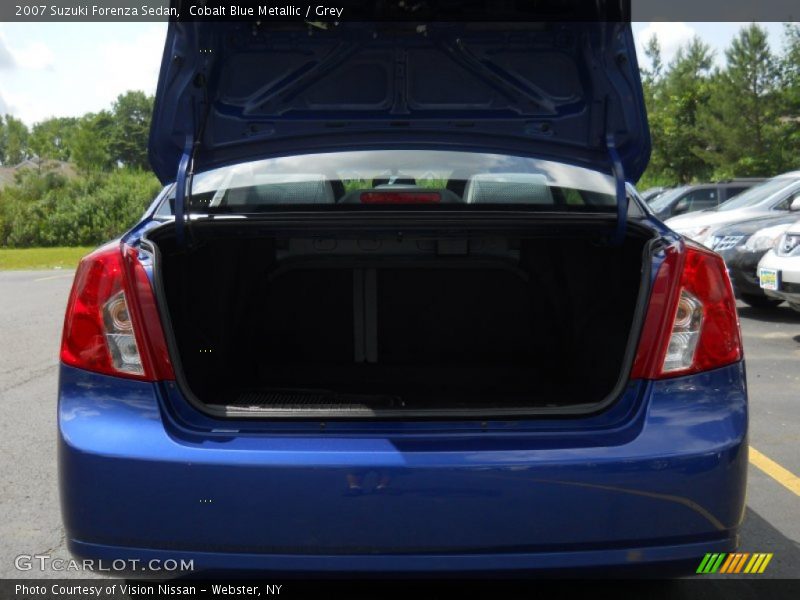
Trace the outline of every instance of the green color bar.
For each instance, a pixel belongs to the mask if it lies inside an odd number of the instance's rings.
[[[701,562],[696,571],[696,573],[705,573],[704,569],[709,560],[712,555],[708,553],[707,553]]]
[[[726,556],[726,553],[721,553],[716,561],[711,568],[709,572],[712,573],[716,573]]]

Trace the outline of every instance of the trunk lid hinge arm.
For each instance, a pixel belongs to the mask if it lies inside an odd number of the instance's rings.
[[[198,123],[199,110],[197,98],[193,97],[190,107],[195,127],[193,131],[186,134],[183,150],[179,163],[176,179],[175,209],[176,237],[179,248],[183,246],[188,225],[191,221],[189,211],[191,200],[195,158],[202,140],[211,105],[208,97],[207,78],[205,74],[210,67],[212,60],[209,56],[204,56],[200,69],[193,79],[194,85],[202,89],[202,98],[199,102],[205,107]],[[213,43],[208,39],[205,43],[209,46]]]
[[[174,210],[175,214],[176,237],[178,245],[182,246],[184,243],[186,219],[187,215],[187,201],[189,201],[191,196],[191,191],[189,191],[189,196],[187,199],[187,184],[190,180],[193,169],[194,155],[195,148],[194,139],[192,134],[187,133],[183,152],[179,162],[176,179],[175,206]]]
[[[611,161],[612,171],[615,181],[617,217],[615,229],[611,236],[610,240],[611,244],[617,246],[622,244],[625,237],[627,221],[628,205],[626,183],[623,164],[616,145],[616,141],[613,134],[608,134],[606,141],[608,151]]]

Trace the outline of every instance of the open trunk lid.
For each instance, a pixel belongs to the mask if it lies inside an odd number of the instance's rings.
[[[193,387],[207,391],[197,404],[217,415],[232,416],[228,406],[288,405],[291,412],[309,402],[330,415],[329,401],[356,406],[347,416],[427,414],[431,416],[563,413],[563,406],[546,406],[561,390],[537,394],[538,407],[520,405],[545,386],[540,373],[558,373],[543,363],[571,356],[567,350],[558,355],[537,344],[562,338],[557,331],[537,335],[540,316],[564,309],[563,319],[541,319],[547,325],[578,322],[573,316],[590,314],[577,305],[568,311],[559,297],[588,298],[609,281],[591,285],[592,277],[617,269],[621,302],[593,302],[608,307],[608,314],[591,322],[614,329],[614,364],[605,365],[591,393],[578,389],[569,403],[574,413],[600,409],[624,388],[641,310],[650,232],[626,231],[626,180],[639,178],[649,159],[650,140],[630,23],[620,19],[629,3],[600,1],[589,18],[553,20],[551,14],[497,23],[424,21],[309,23],[171,21],[158,86],[150,143],[151,164],[163,182],[176,181],[174,240],[171,223],[150,236],[161,251],[161,313],[171,314],[181,357],[176,372],[198,373]],[[399,240],[395,229],[378,240],[375,223],[349,237],[338,229],[330,243],[314,225],[303,225],[305,241],[287,230],[255,234],[254,248],[238,250],[221,238],[225,225],[255,229],[276,219],[250,219],[242,204],[234,206],[235,215],[214,214],[191,225],[204,244],[186,244],[185,198],[193,174],[259,158],[301,162],[310,156],[361,151],[431,151],[552,161],[561,172],[568,164],[613,178],[616,193],[617,233],[604,251],[596,250],[595,237],[585,232],[571,240],[559,229],[550,232],[565,266],[552,272],[534,257],[552,253],[549,245],[528,241],[542,232],[529,232],[500,241],[502,253],[478,249],[492,246],[493,240],[452,231],[454,220],[476,206],[438,214],[443,224],[433,235],[411,226]],[[609,188],[610,204],[582,206],[605,233],[614,199]],[[213,312],[198,315],[196,297],[210,298],[218,291],[232,294]],[[453,384],[464,380],[458,368],[473,376],[477,400],[465,408],[464,390]],[[425,361],[423,340],[431,333],[451,345]],[[258,371],[259,375],[240,390],[229,381],[201,380],[210,373],[233,373],[237,384]],[[243,322],[221,325],[224,334],[203,327],[222,315],[250,315]],[[505,167],[494,163],[469,175],[472,183]],[[563,347],[586,349],[579,330]],[[369,209],[360,216],[392,218],[399,213]],[[431,311],[429,297],[416,291],[441,286]],[[580,272],[581,290],[571,290],[567,274]],[[305,243],[324,266],[312,265],[301,250]],[[249,312],[234,304],[247,298],[258,300]],[[596,331],[592,341],[603,348],[606,332]],[[272,340],[271,355],[260,354],[264,339]],[[605,261],[588,270],[586,255]],[[319,316],[319,326],[307,331],[310,315]],[[236,275],[231,267],[248,263],[252,268]],[[340,197],[330,204],[351,213]],[[251,321],[265,326],[254,338]],[[490,407],[479,403],[486,397],[497,398]],[[515,342],[503,346],[499,331]],[[463,331],[463,344],[448,331]],[[286,315],[299,315],[300,323],[290,323]],[[519,370],[501,373],[511,362]],[[242,339],[219,338],[241,332]],[[578,213],[563,219],[576,224]],[[461,255],[454,255],[452,235]],[[421,326],[419,314],[431,321]]]
[[[196,172],[255,158],[337,150],[444,148],[539,157],[615,174],[619,181],[639,179],[649,160],[650,141],[630,23],[619,20],[629,13],[629,2],[618,0],[591,4],[567,3],[565,11],[554,13],[550,2],[540,16],[529,4],[514,23],[397,22],[277,23],[268,19],[246,22],[170,21],[157,91],[149,148],[152,166],[162,182],[182,181],[191,164]],[[575,21],[553,21],[556,14]]]

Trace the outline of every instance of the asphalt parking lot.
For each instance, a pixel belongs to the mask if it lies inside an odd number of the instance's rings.
[[[14,558],[22,554],[47,554],[54,558],[68,558],[60,520],[56,470],[56,396],[58,352],[63,315],[73,273],[61,271],[0,272],[0,405],[5,410],[0,425],[0,560],[0,578],[37,577],[87,577],[87,572],[17,571]],[[751,456],[746,521],[742,536],[741,551],[775,553],[764,577],[800,578],[800,501],[796,481],[785,473],[800,475],[800,315],[785,306],[769,311],[758,311],[740,304],[740,316],[744,334],[751,405]]]

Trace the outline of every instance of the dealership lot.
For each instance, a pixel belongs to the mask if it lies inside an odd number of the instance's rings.
[[[68,558],[60,522],[57,487],[55,439],[57,356],[62,318],[73,274],[65,271],[0,272],[0,400],[5,412],[0,424],[0,514],[0,577],[87,577],[86,572],[39,571],[35,566],[26,572],[15,569],[15,558],[21,555],[48,555],[52,558]],[[784,306],[770,312],[739,306],[747,358],[751,408],[751,463],[748,492],[748,512],[740,549],[745,552],[770,552],[775,554],[764,576],[797,577],[800,572],[800,501],[796,480],[787,479],[783,469],[798,475],[800,469],[800,314]]]

